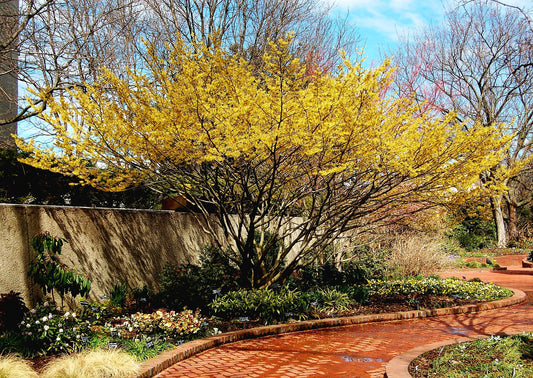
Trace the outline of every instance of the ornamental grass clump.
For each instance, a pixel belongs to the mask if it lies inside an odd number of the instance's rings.
[[[441,295],[464,299],[473,299],[483,301],[489,301],[496,300],[508,297],[513,294],[510,290],[495,285],[491,283],[464,281],[454,278],[450,278],[442,279],[433,277],[423,278],[412,277],[408,278],[389,281],[377,280],[370,280],[366,286],[369,291],[369,295],[377,295],[381,296],[394,295],[410,295],[414,294],[421,295]]]
[[[57,359],[49,363],[42,375],[43,378],[55,378],[59,377],[70,378],[90,378],[88,377],[101,378],[113,377],[119,378],[134,377],[139,371],[140,365],[133,357],[122,351],[118,350],[97,350],[89,352],[65,356]]]
[[[33,370],[25,360],[17,356],[11,355],[5,356],[0,356],[0,378],[38,378],[39,376],[36,371]]]

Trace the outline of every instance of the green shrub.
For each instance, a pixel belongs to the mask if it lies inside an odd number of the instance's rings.
[[[194,309],[198,308],[207,314],[209,310],[208,304],[219,295],[238,289],[237,278],[238,280],[238,270],[230,265],[224,252],[214,247],[206,247],[201,255],[199,264],[186,264],[178,265],[166,264],[160,277],[160,288],[159,297],[163,306],[169,309],[178,311],[184,308]]]
[[[322,264],[308,265],[299,269],[293,277],[289,280],[289,284],[303,291],[312,290],[316,288],[331,287],[350,287],[354,285],[366,283],[370,279],[381,279],[387,274],[388,270],[386,259],[386,251],[382,250],[370,250],[366,248],[360,248],[355,252],[355,257],[348,261],[340,264],[340,270],[333,261],[328,261]]]
[[[533,251],[530,251],[528,256],[527,259],[528,261],[533,262]]]
[[[109,293],[111,304],[117,307],[123,307],[125,303],[128,292],[129,291],[128,286],[125,282],[120,284],[115,284]]]
[[[314,303],[317,310],[330,312],[343,311],[348,309],[351,303],[350,298],[347,293],[338,290],[333,288],[324,288],[316,290],[312,294],[312,298]]]
[[[355,251],[355,257],[349,261],[342,264],[342,269],[344,273],[344,283],[350,286],[367,283],[366,282],[371,279],[383,279],[389,272],[389,268],[387,261],[389,251],[382,249],[372,249],[362,246]]]
[[[304,291],[310,290],[317,287],[334,286],[342,285],[344,280],[344,276],[342,272],[338,270],[333,262],[328,261],[320,265],[308,265],[299,269],[296,276],[289,282]]]
[[[77,351],[83,348],[84,344],[82,338],[91,334],[90,326],[76,313],[62,312],[60,308],[46,302],[28,311],[20,325],[20,329],[27,345],[37,354],[47,354],[68,353]]]
[[[285,318],[290,314],[301,318],[304,317],[309,304],[310,297],[297,290],[292,290],[287,286],[282,286],[278,291],[268,288],[264,289],[232,291],[212,301],[209,305],[213,312],[218,316],[228,319],[246,317],[250,319],[260,319],[268,322]]]
[[[464,281],[454,278],[441,279],[429,278],[412,278],[401,279],[389,281],[372,280],[366,285],[370,295],[378,295],[382,296],[399,294],[408,295],[414,294],[421,295],[439,295],[454,296],[458,298],[483,300],[488,301],[500,299],[508,297],[513,293],[509,290],[490,283]]]
[[[468,251],[472,251],[492,246],[495,242],[496,238],[495,228],[493,222],[483,220],[478,210],[473,216],[469,210],[465,208],[460,210],[458,216],[463,219],[460,224],[455,227],[450,234],[449,237],[458,241],[461,247]]]
[[[66,293],[70,294],[75,298],[78,294],[85,297],[89,294],[91,287],[91,282],[87,276],[79,274],[73,269],[68,267],[59,261],[59,257],[63,245],[65,241],[64,239],[52,236],[49,232],[45,231],[34,235],[31,240],[31,245],[35,253],[34,258],[30,261],[28,274],[31,279],[43,290],[44,294],[51,293],[54,295],[54,290],[58,292],[62,299]]]
[[[5,293],[0,294],[0,334],[1,334],[7,331],[13,331],[17,329],[19,324],[23,319],[24,315],[28,310],[25,305],[23,300],[20,295],[20,293],[16,293],[13,291],[8,292],[10,293],[4,294]]]

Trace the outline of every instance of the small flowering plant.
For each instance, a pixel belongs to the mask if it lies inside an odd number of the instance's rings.
[[[80,319],[78,315],[74,312],[64,312],[58,307],[48,302],[45,302],[30,310],[19,325],[20,330],[28,345],[34,349],[39,354],[49,354],[68,353],[80,350],[84,345],[85,336],[90,334],[90,327],[88,323]]]
[[[112,322],[106,323],[106,330],[111,336],[115,336],[131,338],[136,338],[140,335],[163,335],[167,338],[176,340],[189,338],[200,330],[204,319],[202,319],[198,310],[194,312],[190,310],[186,310],[179,312],[159,310],[148,314],[139,312],[123,318],[113,320]]]
[[[452,297],[467,299],[474,299],[482,301],[490,301],[505,298],[511,296],[512,292],[508,289],[497,286],[491,283],[464,281],[454,278],[450,278],[442,279],[430,277],[424,278],[412,278],[399,279],[391,281],[373,280],[369,280],[366,286],[370,295],[388,295],[401,294],[408,295],[412,294],[425,295],[444,295]]]

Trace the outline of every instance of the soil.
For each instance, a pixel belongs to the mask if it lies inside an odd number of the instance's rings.
[[[26,360],[30,363],[31,367],[39,373],[43,372],[45,366],[51,361],[59,357],[57,356],[38,356],[40,357],[36,357]]]

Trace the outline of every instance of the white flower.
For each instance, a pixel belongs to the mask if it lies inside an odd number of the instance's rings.
[[[56,341],[61,341],[60,337],[58,336],[56,339]]]
[[[56,310],[59,311],[62,309],[58,306],[57,308],[56,306]]]
[[[76,313],[72,313],[71,315],[74,319],[76,317]]]
[[[49,305],[49,304],[47,301],[43,303],[43,305],[44,307],[48,307]]]
[[[66,312],[64,315],[65,318],[68,318],[70,314],[69,312]]]
[[[59,330],[59,333],[63,333],[63,329],[61,327]]]
[[[61,323],[60,323],[58,323],[58,327],[60,327],[61,329],[62,325]]]
[[[46,325],[43,327],[45,331],[49,330],[49,326],[47,325]]]
[[[76,335],[76,339],[79,339],[81,336],[80,335]]]
[[[35,314],[37,311],[35,309],[31,309],[30,312],[30,313]]]
[[[26,327],[29,328],[32,326],[30,324],[26,324]]]
[[[25,324],[24,320],[19,324],[24,325]]]
[[[48,319],[45,315],[42,319],[43,322],[46,322]]]
[[[35,324],[40,324],[39,320],[37,320],[36,319]]]

